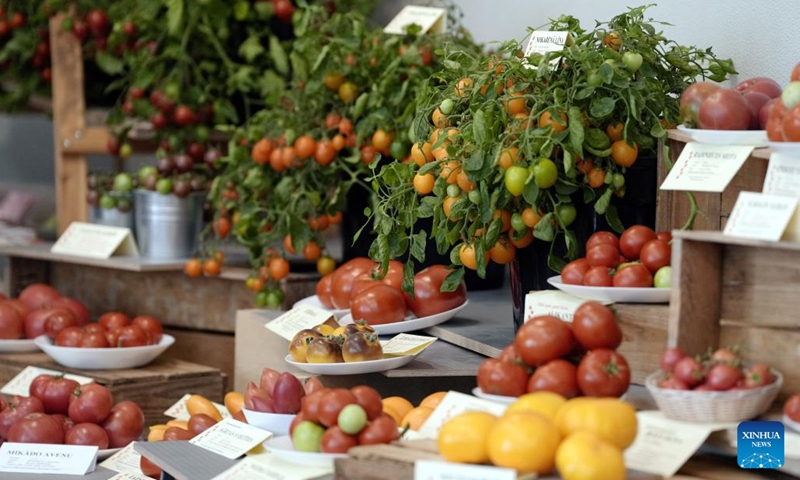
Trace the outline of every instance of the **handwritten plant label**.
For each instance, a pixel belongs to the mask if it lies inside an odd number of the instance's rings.
[[[770,241],[779,241],[784,233],[797,208],[798,198],[769,195],[753,192],[741,192],[725,227],[724,234],[732,236]]]
[[[84,475],[95,470],[98,447],[94,446],[61,445],[41,444],[15,443],[5,442],[0,449],[0,472],[19,473],[47,474]]]
[[[225,419],[211,427],[189,441],[192,444],[232,460],[240,457],[272,436],[272,433],[233,419]]]
[[[130,229],[124,228],[78,222],[73,222],[50,249],[52,253],[103,259],[107,259],[114,255],[138,256],[138,250]]]
[[[305,305],[295,307],[266,324],[265,327],[290,342],[298,331],[305,329],[310,329],[317,325],[322,324],[333,317],[332,313],[327,310]]]
[[[546,290],[526,294],[525,303],[524,318],[525,322],[536,316],[548,315],[555,316],[567,322],[571,322],[575,311],[588,300],[578,298],[561,291],[553,290]]]
[[[684,148],[669,174],[661,186],[662,190],[692,191],[705,192],[723,192],[733,178],[750,155],[755,147],[749,146],[730,146],[712,145],[695,142],[689,142]]]
[[[435,337],[431,337],[407,334],[403,333],[394,337],[382,346],[384,355],[393,356],[399,356],[416,355],[434,343],[438,339]]]
[[[134,446],[136,442],[132,442],[102,462],[100,466],[113,471],[121,473],[141,474],[140,463],[141,454],[134,450]]]
[[[420,34],[430,33],[441,34],[446,32],[447,28],[447,13],[445,9],[441,8],[408,5],[401,10],[384,29],[384,33],[396,35],[405,35],[409,26],[416,25],[420,27]]]
[[[567,43],[569,32],[563,31],[534,31],[531,35],[527,44],[524,55],[526,59],[534,54],[546,55],[547,53],[561,51]],[[558,65],[561,60],[560,56],[549,61],[551,66]],[[527,64],[527,60],[525,61],[527,68],[535,68],[534,65]]]

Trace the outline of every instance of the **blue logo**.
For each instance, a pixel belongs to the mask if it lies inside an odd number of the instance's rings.
[[[777,469],[783,466],[785,459],[784,426],[781,422],[773,421],[748,421],[739,423],[737,437],[738,464],[741,469]]]

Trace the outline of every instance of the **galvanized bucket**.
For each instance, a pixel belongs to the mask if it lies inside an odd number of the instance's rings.
[[[89,212],[90,223],[117,227],[128,228],[135,233],[134,209],[123,212],[116,208],[109,209],[105,209],[98,206],[91,206]]]
[[[195,192],[184,198],[180,198],[174,195],[142,190],[136,190],[135,195],[135,223],[140,254],[144,257],[162,259],[185,259],[190,257],[196,248],[199,235],[202,229],[203,207],[205,196],[205,192]]]

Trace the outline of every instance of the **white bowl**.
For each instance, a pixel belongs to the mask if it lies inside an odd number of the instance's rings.
[[[36,345],[55,361],[61,365],[66,367],[87,370],[98,370],[127,369],[146,365],[154,360],[171,346],[175,341],[174,337],[164,334],[159,344],[139,347],[113,348],[84,348],[55,346],[52,341],[45,335],[37,337],[34,341]]]
[[[341,319],[345,315],[350,313],[350,309],[331,309],[324,306],[320,301],[318,295],[313,295],[302,299],[295,302],[294,306],[303,305],[309,306],[317,308],[331,312],[337,320]]]
[[[297,362],[292,359],[291,355],[287,355],[284,360],[291,365],[306,372],[317,375],[355,375],[381,372],[391,370],[402,367],[413,361],[416,355],[410,355],[394,357],[386,357],[382,359],[356,362],[328,363],[303,363]]]
[[[516,402],[520,398],[518,397],[504,396],[484,393],[480,387],[476,387],[472,390],[472,394],[476,397],[488,400],[507,405],[510,405]]]
[[[610,287],[599,287],[567,284],[563,284],[560,275],[548,278],[548,283],[560,290],[564,292],[579,298],[604,302],[621,303],[639,303],[648,304],[669,303],[671,295],[671,288],[656,288],[652,287],[640,288]]]
[[[429,316],[419,318],[410,313],[403,321],[385,324],[369,325],[380,335],[390,335],[416,331],[435,326],[445,322],[452,318],[469,303],[466,299],[464,303],[450,310]],[[354,322],[352,315],[348,310],[347,314],[340,318],[340,325],[346,325]]]
[[[792,158],[796,158],[800,157],[800,142],[786,142],[768,141],[766,143],[768,147],[772,149],[776,153],[780,153]]]
[[[688,128],[682,125],[678,125],[677,129],[691,137],[694,140],[701,143],[717,145],[729,145],[764,146],[767,141],[767,137],[766,130],[718,130],[696,129]]]
[[[334,468],[334,459],[341,458],[347,458],[347,454],[334,454],[320,453],[300,452],[295,450],[290,436],[282,436],[278,437],[274,437],[264,442],[263,446],[269,451],[281,459],[293,464],[312,467]]]
[[[285,436],[289,434],[290,427],[297,415],[266,413],[243,409],[242,411],[248,424],[270,432],[275,436]]]
[[[20,339],[18,340],[0,340],[0,353],[25,352],[34,352],[39,351],[39,347],[35,343],[34,339]]]

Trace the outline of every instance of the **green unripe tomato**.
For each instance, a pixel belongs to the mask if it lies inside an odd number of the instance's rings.
[[[555,214],[561,222],[566,227],[570,225],[574,222],[576,218],[577,212],[575,207],[571,205],[558,205],[555,210]]]

